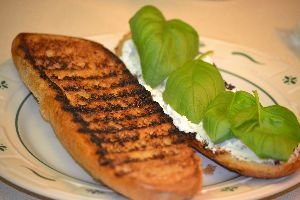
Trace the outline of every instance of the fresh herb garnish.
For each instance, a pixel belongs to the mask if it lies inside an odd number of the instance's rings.
[[[297,145],[300,141],[300,125],[295,115],[288,109],[278,105],[275,105],[264,107],[260,104],[257,92],[254,92],[255,96],[243,91],[239,91],[235,93],[231,92],[226,92],[221,94],[212,101],[205,114],[203,122],[204,127],[212,141],[216,143],[222,142],[227,139],[233,137],[237,137],[261,158],[269,158],[286,161],[291,155]]]
[[[146,83],[152,87],[156,87],[164,80],[168,77],[170,73],[180,67],[186,62],[194,58],[198,54],[199,42],[198,33],[188,24],[178,19],[166,20],[161,12],[156,8],[152,6],[145,6],[138,11],[130,20],[130,26],[133,40],[139,53],[142,69],[143,77]]]
[[[271,158],[276,160],[280,160],[287,161],[300,141],[300,125],[295,114],[286,108],[279,105],[274,105],[266,107],[260,105],[258,96],[257,92],[254,92],[256,100],[256,106],[249,110],[244,110],[234,116],[231,121],[232,121],[233,126],[232,130],[235,136],[237,137],[251,149],[261,158]],[[246,113],[252,113],[247,115]]]
[[[202,120],[204,112],[208,105],[217,95],[225,90],[224,82],[219,71],[218,71],[216,67],[209,63],[203,61],[199,59],[188,62],[179,68],[175,71],[169,76],[167,81],[165,90],[163,94],[164,101],[168,103],[175,111],[182,115],[186,116],[190,121],[194,123],[198,123]]]
[[[219,143],[224,141],[233,137],[231,129],[231,124],[230,119],[242,110],[250,108],[256,104],[255,99],[252,95],[246,92],[242,91],[233,92],[229,91],[226,91],[217,96],[209,105],[205,113],[203,120],[203,126],[210,138],[214,143]]]

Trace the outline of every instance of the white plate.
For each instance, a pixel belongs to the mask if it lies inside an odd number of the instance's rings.
[[[70,158],[56,138],[49,124],[42,119],[36,101],[19,78],[12,61],[8,61],[0,65],[0,175],[17,185],[44,196],[56,199],[124,199],[108,188],[96,182]],[[213,39],[202,38],[203,44],[200,51],[214,50],[213,59],[222,72],[224,79],[229,83],[247,91],[258,90],[264,105],[278,103],[292,109],[299,117],[300,109],[300,89],[299,84],[300,70],[253,50]],[[223,168],[206,158],[203,158],[203,168],[211,170],[212,174],[204,174],[204,186],[202,191],[197,194],[195,198],[214,199],[256,199],[266,197],[282,191],[298,183],[300,179],[300,170],[290,176],[278,179],[266,180],[240,176]],[[120,34],[92,37],[90,39],[100,42],[112,50],[121,36]]]

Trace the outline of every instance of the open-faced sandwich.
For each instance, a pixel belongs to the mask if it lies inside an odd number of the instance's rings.
[[[206,156],[225,167],[242,175],[263,178],[273,178],[285,176],[294,172],[300,167],[300,126],[296,115],[288,109],[279,105],[265,106],[261,105],[258,92],[253,90],[253,94],[245,91],[232,91],[226,90],[224,82],[220,73],[214,64],[205,58],[205,54],[199,54],[199,38],[197,33],[191,26],[180,20],[166,20],[161,12],[153,6],[145,6],[136,13],[130,20],[130,32],[121,39],[116,51],[128,68],[151,93],[154,100],[158,102],[164,110],[173,120],[178,129],[187,134],[189,144]]]

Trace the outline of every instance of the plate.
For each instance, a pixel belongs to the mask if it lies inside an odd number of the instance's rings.
[[[0,65],[0,175],[6,179],[19,186],[41,195],[55,199],[78,199],[82,200],[107,199],[125,199],[123,197],[100,183],[96,183],[82,168],[75,163],[56,138],[49,124],[43,120],[39,112],[38,104],[32,95],[23,84],[18,75],[11,59]],[[300,98],[300,88],[299,84],[300,70],[264,54],[248,48],[225,42],[208,38],[202,38],[201,51],[214,50],[212,57],[217,65],[228,85],[251,92],[253,90],[258,90],[263,105],[280,104],[293,110],[296,115],[300,117],[300,102],[296,101]],[[267,180],[241,176],[225,169],[199,154],[203,160],[202,166],[204,170],[204,187],[194,198],[226,200],[224,199],[256,199],[266,197],[280,192],[297,184],[300,179],[300,171],[283,178]],[[113,50],[122,34],[114,34],[88,38],[98,42]]]

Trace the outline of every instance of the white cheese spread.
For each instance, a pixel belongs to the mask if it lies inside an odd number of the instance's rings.
[[[225,150],[229,152],[239,160],[253,161],[259,163],[268,163],[273,164],[275,160],[269,159],[261,159],[257,157],[255,153],[239,140],[235,138],[229,139],[224,142],[219,144],[215,144],[211,141],[209,137],[203,128],[202,121],[198,124],[193,123],[189,121],[186,117],[179,114],[168,105],[163,99],[162,94],[165,88],[165,81],[160,85],[155,88],[151,88],[150,86],[146,84],[142,76],[140,61],[138,53],[132,40],[128,40],[123,44],[121,59],[132,74],[137,77],[140,84],[144,86],[147,90],[151,92],[154,101],[158,102],[163,109],[165,113],[169,115],[173,120],[174,125],[181,131],[188,133],[196,133],[196,139],[200,141],[204,141],[208,144],[207,148],[211,149],[212,151],[221,150]],[[205,56],[204,61],[212,63],[211,59]]]

